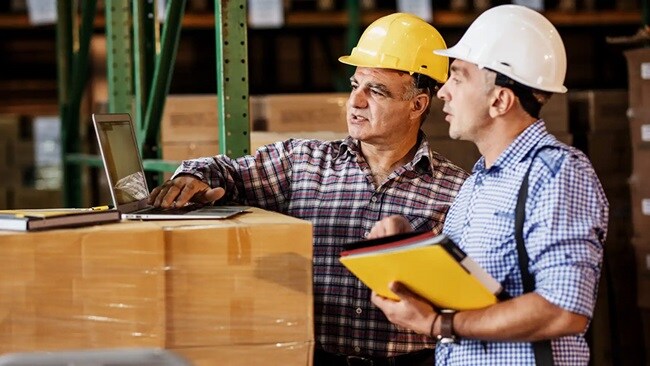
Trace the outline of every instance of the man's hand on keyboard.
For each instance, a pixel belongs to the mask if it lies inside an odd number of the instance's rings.
[[[223,197],[225,193],[224,189],[220,187],[214,188],[210,188],[208,185],[192,175],[181,175],[172,180],[169,180],[153,190],[150,195],[148,201],[151,206],[167,208],[172,207],[181,207],[190,201],[204,204],[211,203]]]

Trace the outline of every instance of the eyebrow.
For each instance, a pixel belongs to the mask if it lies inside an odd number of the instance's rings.
[[[451,72],[458,73],[460,73],[463,77],[467,78],[468,77],[468,73],[467,70],[456,65],[452,65],[450,68]]]
[[[369,82],[365,84],[368,88],[375,89],[379,91],[388,97],[391,98],[393,97],[393,94],[388,88],[385,84]],[[350,80],[351,83],[358,83],[358,82],[355,77],[351,77]]]

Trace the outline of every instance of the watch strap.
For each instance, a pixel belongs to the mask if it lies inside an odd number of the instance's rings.
[[[442,312],[440,315],[440,334],[438,337],[438,341],[442,343],[454,343],[456,340],[453,330],[453,318],[456,312]]]

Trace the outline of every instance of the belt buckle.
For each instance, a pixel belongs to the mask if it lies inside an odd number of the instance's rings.
[[[346,362],[348,366],[374,366],[374,361],[371,359],[363,357],[357,356],[347,356],[346,358]]]

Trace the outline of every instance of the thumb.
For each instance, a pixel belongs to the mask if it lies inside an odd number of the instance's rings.
[[[399,282],[394,281],[389,284],[389,289],[396,295],[401,299],[405,299],[403,300],[417,298],[418,296],[413,293],[408,287],[403,284]]]
[[[217,187],[215,188],[209,189],[203,194],[203,198],[206,202],[210,202],[211,203],[216,201],[222,198],[225,194],[225,189],[221,187]]]

